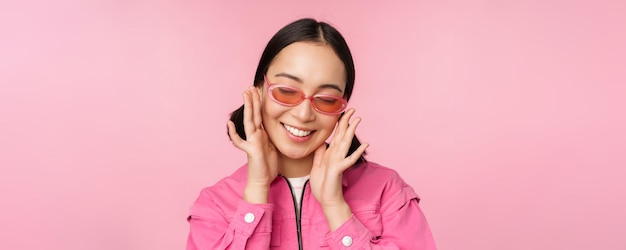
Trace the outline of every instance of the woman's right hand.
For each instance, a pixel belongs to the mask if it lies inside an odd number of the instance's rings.
[[[269,139],[267,134],[262,125],[261,104],[260,95],[257,88],[252,86],[243,93],[244,103],[244,129],[246,136],[246,140],[244,140],[237,134],[234,123],[229,120],[227,125],[230,138],[235,147],[243,151],[247,154],[248,164],[248,175],[247,184],[243,195],[244,200],[251,203],[268,203],[269,184],[274,180],[278,173],[277,159],[278,155],[276,149]]]

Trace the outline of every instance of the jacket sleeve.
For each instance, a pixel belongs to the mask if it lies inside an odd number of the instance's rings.
[[[190,230],[187,243],[187,250],[202,250],[227,249],[232,250],[255,249],[269,249],[271,239],[273,204],[251,204],[241,200],[237,203],[237,209],[235,213],[231,215],[226,215],[222,210],[212,199],[209,191],[205,188],[190,210],[190,215],[188,219],[190,226]]]
[[[398,191],[390,195],[387,199],[382,201],[380,212],[381,213],[382,235],[376,236],[353,215],[348,221],[343,224],[336,230],[327,234],[325,238],[331,249],[383,249],[387,250],[398,249],[435,250],[436,248],[431,232],[426,219],[418,204],[419,198],[411,187],[400,180],[396,183]]]

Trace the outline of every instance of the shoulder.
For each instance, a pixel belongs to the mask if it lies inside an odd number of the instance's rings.
[[[236,170],[232,174],[221,179],[214,184],[203,189],[201,193],[209,195],[215,193],[223,195],[235,191],[242,189],[245,185],[247,178],[247,165],[243,165]]]
[[[368,199],[374,199],[383,204],[396,199],[403,201],[414,199],[420,200],[411,186],[405,182],[403,178],[399,175],[397,171],[393,169],[374,162],[365,162],[359,164],[348,170],[344,174],[346,189],[344,192],[346,199],[369,200],[368,202],[375,202]]]
[[[232,206],[240,199],[241,199],[247,178],[247,164],[240,167],[230,175],[221,179],[211,186],[206,187],[202,189],[198,198],[195,203],[195,205],[214,206],[222,207],[223,206]]]
[[[404,183],[404,180],[400,176],[397,171],[393,169],[379,164],[371,161],[367,161],[356,165],[351,168],[344,173],[347,178],[347,185],[355,185],[358,183],[364,184],[365,183]]]

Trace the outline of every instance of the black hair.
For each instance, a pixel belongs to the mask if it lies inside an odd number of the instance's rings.
[[[264,77],[273,59],[282,49],[291,44],[297,42],[307,42],[322,43],[331,47],[345,66],[346,76],[346,88],[344,94],[345,98],[349,100],[353,90],[355,79],[355,69],[352,55],[344,38],[336,29],[327,23],[318,21],[310,18],[304,18],[293,22],[285,26],[281,29],[271,38],[262,54],[254,78],[254,87],[261,87],[264,82]],[[243,139],[246,139],[243,120],[243,111],[244,107],[243,105],[231,113],[230,120],[234,122],[237,134]],[[360,141],[354,135],[348,154],[350,155],[361,145]],[[361,156],[356,163],[366,162],[365,158]]]

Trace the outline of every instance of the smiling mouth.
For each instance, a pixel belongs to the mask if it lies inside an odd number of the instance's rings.
[[[301,130],[283,123],[283,125],[287,130],[288,132],[294,136],[301,137],[305,137],[309,135],[315,131],[313,131]]]

